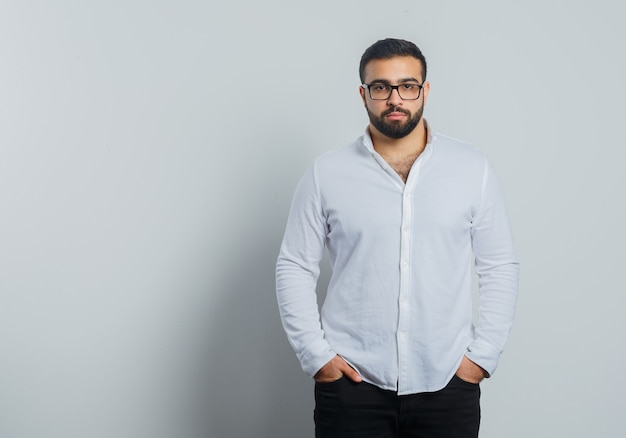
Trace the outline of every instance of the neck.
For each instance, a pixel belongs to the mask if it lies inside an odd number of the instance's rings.
[[[369,129],[374,148],[378,153],[386,159],[394,160],[409,156],[418,156],[425,148],[427,141],[427,130],[423,119],[422,118],[413,131],[408,135],[400,139],[396,139],[388,137],[379,132],[375,127],[370,124]]]

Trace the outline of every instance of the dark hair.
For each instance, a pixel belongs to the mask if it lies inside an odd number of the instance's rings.
[[[422,80],[425,81],[427,72],[426,59],[418,47],[412,42],[400,39],[388,38],[376,42],[369,47],[362,55],[359,68],[359,74],[362,83],[364,79],[364,71],[366,66],[370,61],[378,59],[389,59],[398,56],[410,56],[419,60],[422,65]]]

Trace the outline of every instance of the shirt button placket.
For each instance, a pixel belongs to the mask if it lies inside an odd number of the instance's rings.
[[[402,199],[401,247],[401,254],[399,308],[398,335],[397,337],[398,347],[399,373],[398,390],[402,390],[406,385],[408,373],[408,344],[409,340],[408,331],[408,322],[410,318],[410,310],[408,306],[409,283],[410,273],[410,227],[412,211],[411,208],[411,192],[405,189]]]

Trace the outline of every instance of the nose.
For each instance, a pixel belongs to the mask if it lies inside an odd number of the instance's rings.
[[[388,99],[388,105],[393,106],[401,105],[403,101],[399,94],[399,92],[397,88],[393,88],[391,94]]]

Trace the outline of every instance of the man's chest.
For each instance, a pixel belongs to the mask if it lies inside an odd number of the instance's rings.
[[[329,238],[336,238],[356,241],[363,238],[384,239],[390,236],[400,236],[401,232],[409,230],[413,233],[433,233],[440,234],[469,232],[478,201],[476,189],[454,177],[443,175],[430,178],[426,175],[418,177],[412,186],[399,187],[388,174],[376,181],[346,181],[342,184],[323,192],[324,210]]]

